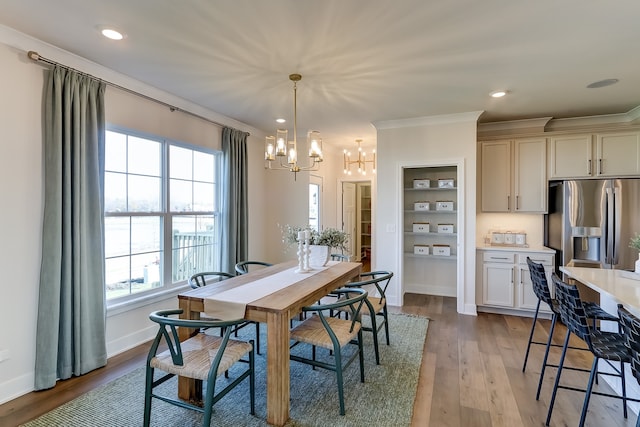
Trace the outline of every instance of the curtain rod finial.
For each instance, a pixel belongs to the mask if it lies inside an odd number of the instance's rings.
[[[37,52],[33,51],[29,51],[28,53],[28,57],[33,60],[36,61],[38,61],[40,59],[40,55]]]

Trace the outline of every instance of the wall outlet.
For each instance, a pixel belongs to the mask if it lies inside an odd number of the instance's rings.
[[[6,350],[0,350],[0,362],[2,362],[9,359],[10,357],[10,353],[8,349],[4,349]]]

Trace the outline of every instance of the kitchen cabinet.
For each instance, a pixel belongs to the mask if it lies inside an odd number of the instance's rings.
[[[457,166],[439,166],[437,167],[425,167],[405,168],[403,172],[403,258],[403,287],[406,292],[456,297],[457,292],[457,273],[458,235],[457,231],[458,211]]]
[[[607,132],[595,134],[590,134],[555,136],[550,139],[549,178],[554,179],[585,178],[615,177],[622,176],[640,176],[640,131],[630,131],[628,132]]]
[[[625,133],[604,133],[596,135],[596,155],[598,160],[598,164],[596,169],[598,177],[636,176],[640,174],[640,132],[627,132]]]
[[[533,290],[528,266],[526,260],[528,256],[535,262],[542,263],[545,267],[548,283],[551,284],[551,275],[554,269],[554,254],[550,251],[541,252],[518,249],[513,251],[508,248],[497,249],[493,248],[478,249],[479,271],[478,276],[481,287],[478,291],[479,298],[478,305],[487,309],[504,309],[526,313],[535,311],[538,299]],[[542,313],[551,313],[550,307],[542,302],[540,309]]]
[[[515,212],[542,213],[546,212],[546,138],[523,139],[481,142],[481,208],[483,212]]]

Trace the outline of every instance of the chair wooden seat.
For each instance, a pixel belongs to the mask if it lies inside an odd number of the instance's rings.
[[[154,357],[150,361],[150,366],[172,374],[203,380],[207,380],[211,366],[211,362],[216,356],[224,339],[222,338],[201,333],[181,343],[184,364],[181,366],[173,363],[172,356],[169,350],[163,352]],[[252,345],[247,342],[229,339],[225,349],[217,371],[218,376],[229,369],[244,356],[252,351]]]
[[[386,290],[394,273],[389,271],[374,271],[362,273],[359,281],[347,283],[345,286],[349,288],[357,288],[366,290],[368,294],[360,313],[369,316],[372,325],[361,327],[365,331],[372,332],[376,364],[380,364],[380,358],[378,338],[378,332],[384,328],[386,339],[386,344],[390,345],[388,317],[388,311],[386,301]],[[345,307],[336,309],[340,312],[345,312]]]
[[[295,354],[289,354],[291,360],[303,363],[335,372],[338,385],[338,395],[341,415],[345,414],[343,382],[343,371],[358,357],[360,368],[360,380],[364,383],[364,364],[362,342],[362,327],[360,321],[360,312],[368,293],[362,289],[343,288],[333,292],[336,297],[335,302],[327,304],[319,304],[302,308],[302,312],[310,312],[314,313],[290,331],[290,336],[294,343],[291,348],[301,344],[311,345],[312,355],[311,359]],[[351,321],[332,317],[328,313],[341,307],[349,307],[351,311]],[[316,360],[316,347],[321,347],[330,350],[330,361]],[[343,359],[342,349],[349,344],[354,344],[358,347],[345,362]]]
[[[255,351],[252,343],[229,339],[232,332],[243,320],[217,321],[194,320],[175,318],[184,312],[180,309],[155,311],[149,315],[149,319],[160,326],[151,346],[146,361],[143,427],[149,427],[150,423],[153,398],[174,405],[203,413],[202,427],[210,427],[214,404],[234,388],[248,379],[250,413],[255,415]],[[206,382],[204,401],[201,405],[179,399],[173,394],[164,390],[157,392],[155,388],[176,375],[198,381],[201,385]],[[237,363],[245,364],[246,369],[233,369],[233,380],[216,387],[217,378]],[[179,339],[178,328],[187,328],[199,331],[196,335],[182,342]],[[218,327],[223,333],[222,337],[207,335],[201,330]],[[167,344],[168,350],[158,353],[161,342]],[[158,377],[156,371],[162,372]]]
[[[367,298],[369,304],[365,303],[361,310],[361,314],[370,316],[370,308],[373,309],[373,313],[376,314],[381,313],[384,309],[387,299],[369,295]],[[342,307],[337,309],[337,311],[350,312],[349,308]]]
[[[333,349],[333,343],[319,316],[314,314],[303,321],[290,331],[290,335],[291,339],[313,345],[329,349]],[[341,347],[344,346],[352,340],[356,338],[361,327],[359,322],[354,323],[349,320],[340,319],[333,317],[327,317],[325,319],[334,333]]]

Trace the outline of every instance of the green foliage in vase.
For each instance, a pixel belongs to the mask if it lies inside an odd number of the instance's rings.
[[[629,247],[633,248],[640,251],[640,234],[639,236],[637,232],[635,235],[635,237],[630,238],[630,242]]]
[[[281,226],[282,241],[286,248],[288,248],[298,243],[298,234],[301,230],[302,232],[309,231],[310,235],[309,243],[313,245],[323,245],[342,250],[346,250],[346,246],[349,236],[346,232],[333,228],[326,228],[319,232],[309,226],[302,227],[300,226],[293,226],[286,224],[288,225]]]

